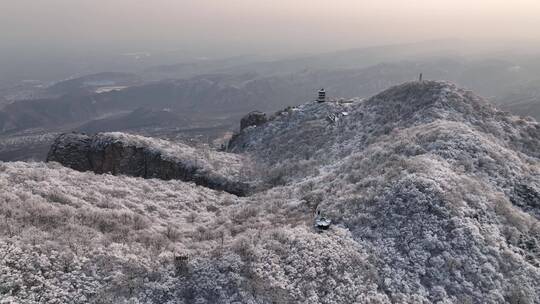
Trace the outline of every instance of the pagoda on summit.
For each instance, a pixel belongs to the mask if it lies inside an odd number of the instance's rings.
[[[324,88],[322,88],[318,91],[318,95],[317,102],[325,102],[326,100],[326,92]]]

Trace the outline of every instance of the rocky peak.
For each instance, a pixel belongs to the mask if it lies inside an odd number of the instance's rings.
[[[498,111],[487,101],[471,92],[458,87],[454,84],[444,81],[423,81],[405,83],[391,88],[366,100],[365,106],[369,111],[380,115],[381,123],[385,123],[391,121],[402,123],[418,122],[422,123],[439,119],[468,122],[496,115]]]

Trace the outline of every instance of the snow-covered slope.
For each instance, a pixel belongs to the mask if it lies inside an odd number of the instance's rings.
[[[265,190],[244,198],[177,181],[164,181],[76,172],[53,164],[4,163],[0,165],[0,188],[11,190],[0,192],[0,257],[0,298],[29,303],[283,303],[540,303],[540,253],[540,125],[499,111],[475,95],[444,82],[419,82],[400,85],[366,100],[350,104],[309,103],[277,113],[265,124],[244,129],[232,142],[229,150],[248,155],[257,162],[257,172],[264,173]],[[314,211],[320,210],[334,222],[330,230],[319,232],[312,228]]]

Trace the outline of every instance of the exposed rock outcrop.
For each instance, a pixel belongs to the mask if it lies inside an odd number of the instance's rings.
[[[56,161],[67,167],[80,171],[88,171],[92,170],[92,166],[89,155],[91,149],[92,139],[88,136],[84,134],[74,133],[67,133],[59,136],[54,142],[47,156],[47,161]]]
[[[257,111],[253,111],[244,116],[241,120],[240,126],[240,130],[243,130],[248,127],[253,126],[258,126],[263,124],[267,122],[269,120],[268,119],[265,113]]]
[[[184,145],[172,145],[164,141],[119,133],[102,133],[92,136],[82,134],[72,133],[60,135],[53,144],[47,156],[47,162],[55,161],[78,171],[92,171],[99,174],[108,173],[115,175],[126,175],[147,178],[157,178],[167,180],[176,179],[195,183],[212,189],[225,191],[240,196],[245,196],[249,191],[249,184],[242,181],[237,171],[243,162],[230,155],[223,156],[223,153],[205,151],[206,153]],[[220,161],[226,158],[228,172],[222,172]]]
[[[240,132],[235,133],[229,141],[227,147],[227,151],[232,152],[237,152],[238,148],[237,147],[238,145],[242,145],[242,143],[238,141],[245,130],[249,127],[262,125],[266,123],[270,120],[265,113],[258,111],[252,111],[243,117],[240,122]]]

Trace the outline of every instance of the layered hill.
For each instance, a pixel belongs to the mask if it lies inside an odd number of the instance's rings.
[[[380,49],[335,53],[296,60],[261,62],[251,65],[242,66],[243,59],[227,60],[211,69],[198,69],[199,64],[206,65],[208,61],[198,62],[195,66],[185,65],[162,67],[138,75],[122,73],[99,73],[59,82],[54,85],[32,81],[6,91],[0,88],[0,96],[5,96],[6,102],[0,101],[0,160],[8,161],[34,159],[44,160],[46,147],[52,142],[30,142],[24,145],[12,145],[13,140],[21,143],[20,138],[47,138],[50,134],[75,131],[92,132],[110,132],[117,131],[135,133],[140,135],[171,138],[181,130],[192,129],[187,137],[208,138],[213,141],[234,130],[233,126],[242,114],[255,109],[272,112],[289,105],[298,105],[312,99],[317,90],[323,87],[333,96],[348,98],[371,96],[389,87],[416,78],[420,72],[432,79],[447,79],[470,88],[514,114],[531,116],[538,120],[540,116],[538,96],[540,61],[537,57],[499,56],[494,59],[483,59],[476,56],[464,57],[441,53],[434,57],[416,53],[419,49],[426,50],[429,46],[413,47],[403,53],[398,48]]]
[[[105,116],[123,118],[118,114],[125,114],[140,108],[159,110],[167,109],[178,115],[232,116],[255,109],[266,111],[274,111],[288,105],[299,105],[312,98],[320,87],[325,87],[332,95],[346,98],[371,96],[390,86],[415,78],[420,73],[435,79],[448,79],[475,89],[479,93],[492,97],[512,110],[516,102],[516,113],[520,115],[519,95],[539,88],[537,76],[540,66],[539,59],[491,60],[468,59],[452,56],[437,57],[428,59],[414,59],[382,62],[350,69],[350,62],[379,62],[371,57],[384,50],[371,51],[359,54],[354,60],[345,60],[347,69],[332,61],[333,68],[312,64],[322,58],[313,58],[305,65],[292,64],[293,69],[284,69],[292,62],[271,63],[272,68],[265,72],[264,64],[233,70],[228,70],[189,77],[173,74],[157,81],[141,81],[136,75],[120,73],[100,73],[60,82],[47,89],[51,91],[40,98],[38,93],[32,100],[13,100],[0,110],[0,132],[17,131],[40,127],[47,129],[101,119]],[[529,113],[538,120],[538,112]],[[350,58],[342,53],[338,58]],[[180,121],[177,125],[185,127]]]
[[[176,180],[168,181],[78,172],[52,163],[4,163],[0,165],[0,188],[12,190],[0,192],[0,237],[0,294],[7,300],[31,303],[239,303],[539,303],[540,291],[536,283],[540,278],[540,126],[532,120],[523,119],[498,110],[478,96],[445,82],[416,82],[399,85],[363,101],[351,103],[308,103],[276,113],[256,126],[247,126],[229,143],[230,159],[249,156],[256,164],[255,176],[259,191],[245,198]],[[330,229],[323,232],[313,228],[313,215],[317,209],[333,221]],[[241,161],[243,168],[253,167]]]

